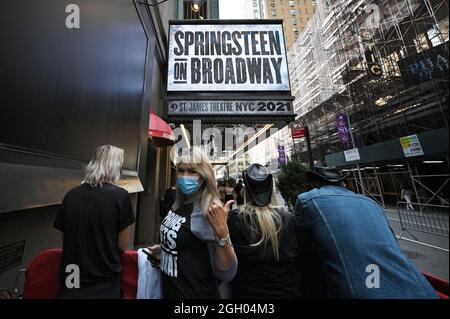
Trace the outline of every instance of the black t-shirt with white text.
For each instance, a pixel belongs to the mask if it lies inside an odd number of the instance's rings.
[[[80,268],[80,284],[94,284],[106,279],[118,277],[121,270],[120,255],[118,244],[118,236],[120,232],[130,225],[134,223],[135,219],[129,194],[125,189],[107,183],[96,187],[85,183],[68,191],[64,198],[54,224],[55,228],[63,232],[63,250],[60,269],[60,280],[63,284],[67,275],[65,271],[67,265],[74,264]]]
[[[193,204],[185,204],[176,211],[170,211],[161,224],[160,230],[161,252],[161,261],[160,265],[163,285],[163,296],[167,299],[214,299],[219,297],[217,280],[214,278],[207,243],[196,237],[191,231],[191,215],[193,211]]]

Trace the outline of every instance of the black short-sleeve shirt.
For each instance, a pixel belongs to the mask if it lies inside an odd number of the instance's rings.
[[[239,210],[233,210],[229,215],[228,222],[230,235],[238,261],[238,268],[237,273],[231,284],[233,298],[259,298],[263,299],[272,298],[281,298],[283,299],[300,297],[298,264],[299,252],[297,236],[293,216],[287,213],[281,212],[283,226],[279,236],[279,260],[276,260],[270,241],[267,245],[252,246],[261,239],[261,233],[259,229],[252,231],[249,225],[250,221],[248,215],[239,214]]]
[[[85,183],[72,189],[66,194],[54,223],[54,227],[64,233],[63,250],[60,271],[60,279],[63,284],[67,275],[65,271],[67,265],[74,264],[80,267],[80,284],[93,283],[116,276],[120,273],[121,269],[118,241],[118,234],[127,227],[135,222],[134,215],[129,194],[125,189],[109,184],[93,187]]]

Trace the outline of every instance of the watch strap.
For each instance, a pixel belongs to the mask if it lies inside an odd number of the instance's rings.
[[[218,244],[220,247],[224,247],[229,243],[231,243],[230,237],[230,233],[228,233],[227,237],[222,239],[220,239],[218,240]]]

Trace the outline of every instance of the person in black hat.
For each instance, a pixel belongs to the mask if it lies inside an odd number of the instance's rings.
[[[320,286],[324,288],[313,297],[340,298],[436,298],[436,293],[422,274],[402,252],[381,207],[369,197],[357,194],[345,188],[344,181],[349,175],[340,175],[335,168],[315,167],[314,171],[308,172],[305,177],[315,186],[313,190],[299,195],[295,208],[295,214],[300,248],[302,252],[301,259],[302,272],[308,274],[307,278],[321,279],[321,282],[311,283],[303,280],[303,287]],[[308,290],[304,295],[308,295],[312,290]]]
[[[295,222],[293,216],[277,207],[273,189],[273,179],[267,168],[258,164],[251,164],[243,173],[247,203],[237,209],[230,212],[228,223],[230,235],[239,264],[235,278],[231,281],[231,292],[232,298],[294,298],[299,297],[299,288],[297,274],[299,252],[295,229]]]
[[[350,173],[342,175],[338,172],[336,168],[332,168],[326,167],[315,166],[313,171],[307,171],[305,174],[306,178],[316,187],[320,187],[324,185],[332,185],[336,186],[347,187],[346,186],[344,181],[349,177]]]

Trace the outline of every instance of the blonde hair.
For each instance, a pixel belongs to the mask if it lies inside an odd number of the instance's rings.
[[[271,201],[267,206],[261,207],[255,206],[251,201],[241,206],[239,213],[249,218],[247,223],[247,218],[244,218],[250,230],[253,240],[258,240],[254,238],[255,234],[261,233],[261,238],[256,243],[250,244],[253,246],[267,245],[270,240],[273,251],[276,260],[279,261],[279,234],[282,228],[282,215],[284,213],[277,204],[277,202],[274,191],[272,192]],[[247,198],[252,197],[247,195]]]
[[[199,150],[194,149],[190,152],[182,155],[177,158],[175,163],[177,168],[182,164],[186,165],[186,169],[191,169],[197,172],[202,178],[202,184],[199,192],[201,192],[201,200],[200,198],[202,213],[206,218],[208,211],[208,209],[214,200],[219,200],[219,193],[216,184],[216,182],[212,166],[206,154]],[[186,196],[181,193],[177,186],[176,194],[176,198],[172,208],[174,210],[179,209],[182,205]]]
[[[121,171],[124,159],[124,150],[120,148],[110,145],[104,145],[97,148],[95,153],[88,165],[86,169],[86,173],[84,182],[89,184],[94,187],[95,186],[102,186],[103,183],[117,184],[121,174]]]

